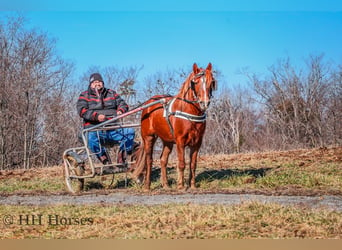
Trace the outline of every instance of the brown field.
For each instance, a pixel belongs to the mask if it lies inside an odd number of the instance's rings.
[[[116,239],[239,239],[270,238],[291,239],[295,238],[316,239],[342,239],[342,212],[323,208],[315,209],[304,206],[285,206],[278,204],[266,204],[258,202],[243,202],[238,205],[223,205],[175,204],[169,203],[162,205],[124,205],[120,204],[70,205],[28,206],[0,205],[0,214],[2,221],[0,225],[3,239],[44,238],[54,238],[89,239],[93,238]],[[341,198],[342,192],[342,146],[316,149],[227,155],[200,156],[197,174],[198,190],[185,192],[194,193],[231,193],[240,194],[247,193],[271,195],[303,195],[310,196],[333,195]],[[58,194],[63,195],[67,194],[63,178],[63,169],[61,165],[49,168],[38,168],[27,170],[0,171],[0,189],[2,199],[15,194],[22,196]],[[84,194],[107,194],[118,192],[128,195],[152,195],[163,194],[178,195],[185,191],[177,191],[175,187],[176,173],[173,160],[168,171],[171,189],[166,191],[161,188],[159,181],[159,168],[153,171],[152,191],[147,194],[138,186],[129,180],[128,186],[124,187],[122,174],[115,177],[114,185],[106,190],[95,184],[102,179],[89,180]],[[25,215],[34,216],[42,215],[42,225],[24,225],[18,219]],[[49,216],[57,216],[66,219],[58,224],[49,222]],[[15,221],[9,225],[5,225],[6,216],[10,216]],[[80,224],[83,218],[86,224]]]
[[[306,149],[287,151],[278,151],[258,153],[206,156],[200,156],[199,159],[196,177],[198,188],[195,192],[256,193],[275,195],[318,195],[323,194],[342,195],[342,147],[329,147],[331,148]],[[3,194],[38,193],[66,193],[63,175],[63,165],[46,168],[37,168],[25,170],[0,171],[0,190]],[[176,162],[173,158],[169,165],[168,174],[172,190],[165,191],[161,187],[159,181],[160,172],[157,166],[153,172],[152,193],[171,193],[178,192],[175,187],[176,173]],[[130,181],[128,187],[124,187],[122,173],[115,176],[116,181],[111,188],[104,190],[91,184],[101,180],[89,179],[89,188],[85,191],[96,192],[110,192],[119,189],[124,192],[142,192],[141,188]],[[158,161],[153,165],[158,166]]]

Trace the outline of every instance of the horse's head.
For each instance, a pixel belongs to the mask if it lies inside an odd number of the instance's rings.
[[[206,69],[198,68],[197,64],[195,62],[193,65],[192,79],[191,77],[190,82],[190,87],[193,93],[195,99],[199,104],[202,111],[204,111],[209,107],[211,96],[212,98],[212,91],[216,89],[217,85],[215,78],[213,76],[212,69],[212,65],[213,64],[209,63]]]

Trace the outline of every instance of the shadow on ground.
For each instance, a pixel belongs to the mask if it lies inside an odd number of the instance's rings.
[[[262,168],[258,169],[247,169],[243,170],[237,169],[229,169],[211,170],[207,170],[200,172],[196,175],[196,182],[206,181],[207,182],[212,182],[216,180],[222,180],[227,179],[233,177],[246,176],[250,176],[256,178],[264,177],[272,168]],[[135,181],[128,177],[127,180],[114,180],[113,184],[109,189],[122,189],[136,185]],[[91,181],[86,183],[86,190],[98,189],[102,189],[106,188],[101,182]],[[168,184],[172,185],[176,184],[176,178],[172,177],[177,175],[175,168],[167,168],[168,180]],[[161,171],[159,167],[152,169],[151,182],[160,182]],[[184,177],[187,178],[187,176]]]
[[[217,180],[227,179],[231,177],[238,176],[250,176],[256,178],[264,177],[268,171],[272,169],[273,168],[262,168],[258,169],[247,169],[243,170],[237,169],[230,169],[210,170],[206,170],[200,173],[196,176],[196,182],[205,181],[209,182]]]

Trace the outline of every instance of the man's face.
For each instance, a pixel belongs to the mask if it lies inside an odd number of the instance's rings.
[[[92,82],[90,86],[93,90],[94,89],[101,90],[103,87],[103,82],[96,80]]]

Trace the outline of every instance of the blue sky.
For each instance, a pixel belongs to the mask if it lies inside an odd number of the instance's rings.
[[[93,65],[126,67],[131,66],[145,66],[141,72],[141,81],[144,76],[168,69],[191,69],[193,61],[204,67],[210,62],[225,76],[224,84],[244,83],[246,78],[236,73],[245,67],[251,72],[261,75],[266,74],[268,68],[280,58],[289,57],[294,64],[302,65],[305,58],[312,54],[325,54],[325,58],[337,64],[342,64],[342,1],[326,1],[319,3],[315,1],[249,1],[245,0],[235,1],[214,0],[208,1],[135,1],[131,0],[121,1],[66,1],[62,0],[57,2],[37,0],[29,1],[13,1],[0,4],[0,19],[11,11],[20,11],[29,19],[29,25],[47,32],[52,37],[57,38],[57,49],[62,57],[75,63],[76,73],[80,75]]]

